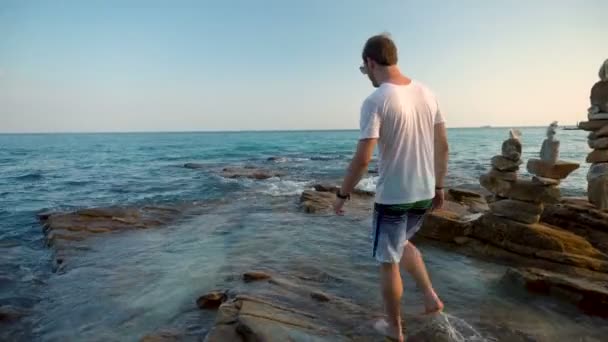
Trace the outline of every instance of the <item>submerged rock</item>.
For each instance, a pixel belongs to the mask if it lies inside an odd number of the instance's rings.
[[[608,282],[600,280],[592,280],[544,270],[533,268],[518,269],[510,268],[505,275],[505,280],[521,284],[528,290],[536,293],[540,293],[554,296],[561,299],[565,299],[573,303],[588,314],[597,315],[604,317],[608,317]]]
[[[276,177],[281,177],[285,175],[283,172],[261,169],[253,167],[246,167],[232,167],[224,168],[221,173],[222,177],[227,178],[233,179],[240,178],[247,178],[251,179],[262,180],[271,178]]]
[[[201,309],[217,309],[227,298],[226,291],[212,291],[198,298],[196,302],[198,307]]]
[[[258,271],[251,271],[243,274],[243,281],[247,282],[251,282],[263,280],[267,280],[273,278],[269,274],[264,272]]]
[[[190,169],[202,169],[208,167],[204,164],[198,163],[188,163],[184,164],[184,167]]]

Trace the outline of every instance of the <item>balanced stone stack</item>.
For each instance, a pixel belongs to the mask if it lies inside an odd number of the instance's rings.
[[[494,156],[491,161],[492,168],[488,173],[481,176],[480,181],[481,185],[495,195],[495,201],[490,204],[490,215],[494,215],[508,218],[520,222],[529,224],[538,222],[543,209],[542,202],[547,195],[542,191],[537,191],[536,187],[544,188],[526,181],[522,181],[518,180],[517,173],[521,164],[522,145],[520,139],[520,132],[511,130],[509,139],[505,140],[502,145],[501,155]]]
[[[589,201],[601,210],[608,210],[608,60],[606,60],[601,67],[599,73],[600,80],[592,87],[590,96],[591,106],[588,111],[588,121],[579,123],[579,128],[590,132],[588,138],[588,145],[593,151],[587,155],[586,161],[592,164],[587,175],[588,185],[588,197]]]

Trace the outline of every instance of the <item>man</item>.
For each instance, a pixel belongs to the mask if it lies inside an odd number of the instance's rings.
[[[376,144],[379,148],[379,170],[374,209],[372,254],[379,263],[382,293],[387,319],[376,322],[374,327],[386,336],[399,341],[404,341],[401,322],[400,301],[403,290],[399,266],[403,267],[414,279],[419,288],[423,291],[426,313],[434,313],[443,310],[443,304],[434,291],[420,252],[409,240],[419,229],[428,210],[441,208],[444,201],[444,179],[447,172],[448,148],[446,129],[437,101],[431,91],[421,84],[403,75],[397,65],[397,49],[393,41],[386,35],[378,35],[370,38],[365,44],[362,55],[363,63],[360,69],[377,89],[363,102],[360,119],[360,136],[356,152],[351,162],[333,208],[339,216],[344,214],[343,207],[350,194],[367,170]]]

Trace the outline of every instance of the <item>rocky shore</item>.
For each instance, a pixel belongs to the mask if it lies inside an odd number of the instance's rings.
[[[479,180],[483,186],[476,190],[449,188],[445,207],[428,215],[415,243],[434,245],[449,251],[509,266],[503,278],[505,284],[574,304],[585,314],[608,317],[608,212],[600,210],[583,198],[559,198],[559,179],[565,178],[573,167],[567,162],[546,167],[534,161],[528,163],[528,169],[536,176],[531,180],[518,180],[517,173],[521,160],[521,147],[513,136],[505,141],[501,155],[492,159],[492,169]],[[192,298],[192,305],[204,310],[217,310],[216,322],[206,335],[196,337],[179,330],[161,330],[144,337],[140,341],[193,341],[203,339],[209,342],[224,341],[382,341],[370,334],[369,323],[382,313],[372,312],[324,288],[323,283],[311,281],[306,275],[273,274],[263,270],[242,274],[242,285],[201,294],[200,298]],[[162,206],[92,208],[66,212],[47,212],[39,215],[48,244],[54,250],[57,271],[69,271],[69,259],[87,251],[94,239],[105,234],[118,234],[126,230],[161,229],[186,218],[205,212],[210,203],[190,203]],[[338,186],[330,183],[314,185],[303,193],[291,209],[309,215],[331,215],[331,208]],[[447,315],[434,317],[406,317],[408,341],[452,341],[446,323]],[[370,216],[374,193],[358,189],[347,206],[349,214],[362,218]],[[244,177],[262,181],[261,173],[275,178],[281,171],[249,168],[225,168],[218,173],[225,178]],[[0,308],[0,318],[6,322],[18,319],[27,314],[14,308]],[[527,341],[524,335],[509,331],[510,341]]]

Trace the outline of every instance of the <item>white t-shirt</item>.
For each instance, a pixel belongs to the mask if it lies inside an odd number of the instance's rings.
[[[384,83],[364,101],[361,111],[360,124],[360,139],[378,138],[379,160],[378,170],[379,174],[376,192],[376,202],[382,204],[403,204],[432,199],[435,193],[434,144],[434,125],[445,122],[435,97],[431,91],[419,82],[413,81],[407,85],[398,85],[390,83]]]

